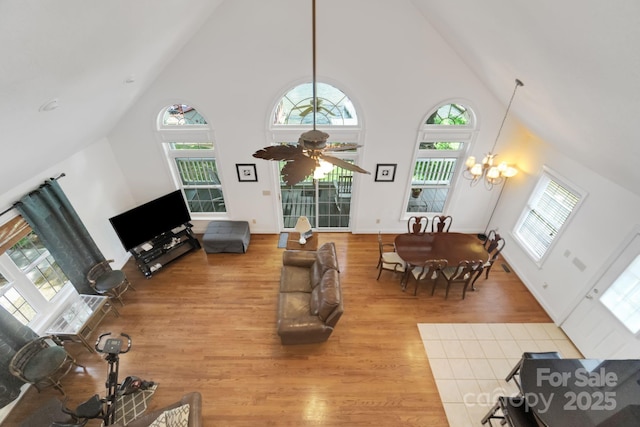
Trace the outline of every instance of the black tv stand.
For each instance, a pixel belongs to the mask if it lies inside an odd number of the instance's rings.
[[[191,229],[192,225],[187,223],[178,231],[169,231],[157,236],[150,241],[136,247],[130,251],[136,261],[138,267],[146,278],[150,278],[157,271],[171,262],[186,254],[201,248],[200,243],[194,235]]]

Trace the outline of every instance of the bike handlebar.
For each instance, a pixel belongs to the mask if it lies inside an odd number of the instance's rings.
[[[129,335],[125,333],[121,333],[120,336],[126,338],[127,342],[126,349],[122,350],[121,346],[122,340],[118,339],[120,344],[117,349],[117,352],[112,352],[115,354],[122,354],[126,353],[130,350],[132,345],[132,341]],[[105,353],[105,348],[106,340],[103,344],[103,338],[111,335],[111,332],[101,334],[96,340],[95,347],[96,351],[101,353]]]

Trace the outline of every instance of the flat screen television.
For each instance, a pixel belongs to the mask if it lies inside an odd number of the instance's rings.
[[[190,222],[190,215],[180,189],[108,219],[124,247],[128,251],[166,232]]]

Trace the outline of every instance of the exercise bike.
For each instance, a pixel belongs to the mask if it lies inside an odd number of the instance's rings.
[[[106,384],[106,396],[102,398],[97,394],[77,406],[75,412],[63,406],[63,412],[71,416],[72,420],[65,422],[53,422],[50,427],[78,427],[85,426],[90,419],[102,419],[105,427],[115,423],[117,401],[118,397],[146,389],[153,385],[153,382],[144,381],[136,377],[128,376],[122,384],[118,384],[119,364],[119,355],[130,352],[132,341],[129,335],[122,333],[116,338],[110,338],[111,332],[100,334],[95,344],[96,351],[106,355],[105,359],[108,363],[108,370]]]

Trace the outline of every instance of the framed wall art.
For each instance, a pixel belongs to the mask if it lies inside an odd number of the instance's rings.
[[[375,181],[378,182],[394,182],[396,169],[397,164],[377,164],[376,168]]]
[[[256,164],[236,164],[238,179],[241,182],[257,182]]]

